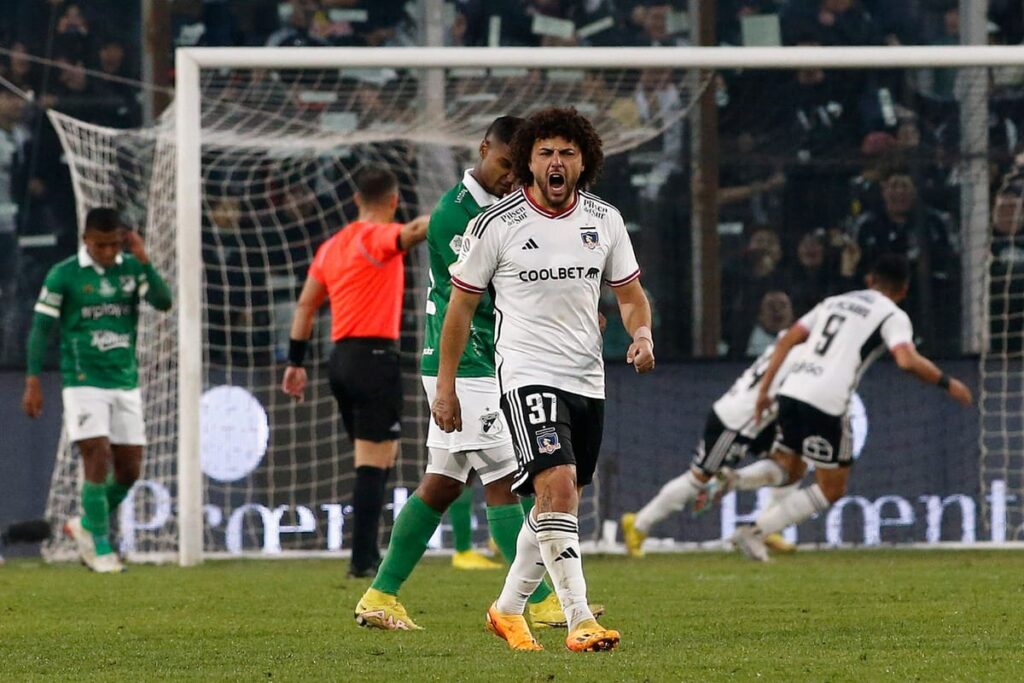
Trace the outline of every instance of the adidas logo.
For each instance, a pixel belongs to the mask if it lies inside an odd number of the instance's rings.
[[[523,245],[522,250],[530,250],[539,249],[539,246],[532,237]]]
[[[555,560],[556,562],[565,559],[579,559],[579,556],[572,547],[567,547]]]

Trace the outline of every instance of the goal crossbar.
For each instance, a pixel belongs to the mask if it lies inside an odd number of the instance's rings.
[[[871,68],[876,69],[981,67],[996,65],[1024,64],[1024,46],[993,46],[809,47],[620,47],[598,48],[577,47],[561,48],[275,48],[182,48],[177,51],[178,59],[185,59],[201,68],[470,68],[536,68],[540,69],[621,68],[737,69],[742,68],[773,69],[815,68],[852,69]]]

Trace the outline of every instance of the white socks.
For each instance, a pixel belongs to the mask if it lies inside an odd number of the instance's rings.
[[[644,506],[636,515],[635,527],[640,531],[647,534],[653,526],[673,513],[682,510],[687,503],[695,499],[705,484],[696,478],[690,469],[686,473],[670,481],[663,486],[655,497]]]
[[[516,556],[509,569],[503,589],[496,603],[497,612],[504,614],[523,614],[527,601],[542,580],[546,570],[537,539],[536,524],[531,513],[527,514],[517,539]]]
[[[733,485],[734,490],[754,490],[766,486],[780,486],[787,480],[788,474],[783,467],[770,458],[765,458],[748,466],[735,471],[736,478]]]
[[[595,619],[587,604],[586,583],[583,572],[579,539],[577,517],[571,513],[553,512],[545,512],[536,514],[536,536],[545,567],[551,579],[566,617],[568,628],[570,633],[582,622]]]
[[[800,489],[801,481],[798,481],[790,484],[769,488],[770,498],[770,502],[767,508],[777,505],[783,500]]]
[[[814,514],[828,509],[831,504],[825,497],[817,483],[789,495],[776,504],[771,506],[759,515],[755,523],[756,528],[765,536],[779,532],[793,524],[797,524],[809,518]]]

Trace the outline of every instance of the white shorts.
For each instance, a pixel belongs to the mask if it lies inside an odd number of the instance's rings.
[[[515,472],[517,468],[510,432],[500,407],[500,395],[496,378],[456,378],[456,390],[461,406],[463,428],[461,432],[446,433],[430,420],[427,439],[428,455],[427,473],[439,474],[464,482],[468,479],[470,471],[476,471],[482,483],[487,484]],[[433,402],[436,392],[436,377],[423,376],[422,381],[429,403]]]
[[[146,439],[141,391],[137,389],[109,389],[83,386],[83,387],[65,387],[62,392],[65,425],[70,442],[106,436],[111,444],[122,445],[143,446],[147,443]]]

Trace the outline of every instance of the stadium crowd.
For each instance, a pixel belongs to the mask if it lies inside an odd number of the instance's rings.
[[[722,274],[722,356],[756,356],[768,336],[826,295],[856,286],[876,255],[894,250],[909,257],[913,274],[912,296],[905,305],[932,355],[959,352],[960,244],[959,97],[969,85],[949,70],[835,72],[809,69],[783,72],[720,72],[716,79],[721,161],[718,193]],[[10,86],[35,94],[31,104],[4,86],[0,92],[0,365],[21,368],[31,304],[48,267],[76,249],[77,233],[71,179],[45,112],[51,108],[92,123],[125,128],[142,123],[139,91],[102,75],[138,78],[140,33],[138,4],[106,0],[12,0],[0,21],[0,74]],[[690,211],[709,183],[691,170],[689,132],[683,122],[642,147],[609,159],[597,191],[621,208],[631,225],[656,315],[662,359],[690,356]],[[403,0],[194,0],[172,4],[172,38],[175,45],[395,46],[420,44],[417,21]],[[455,46],[688,45],[684,0],[458,0],[446,15],[446,43]],[[719,0],[716,32],[721,45],[869,45],[956,44],[961,40],[957,0]],[[1024,291],[1024,277],[1012,265],[1022,258],[1020,197],[1024,194],[1024,176],[1014,171],[1024,116],[1024,72],[998,68],[987,83],[990,112],[988,128],[993,204],[992,329],[1002,348],[1019,351],[1024,316],[1011,314],[1016,303],[1004,293]],[[227,191],[211,199],[207,226],[243,240],[255,217],[241,212],[237,198]],[[1022,3],[991,0],[989,41],[1016,45],[1024,40]],[[671,79],[639,78],[636,87],[637,112],[684,106]],[[287,199],[267,210],[330,213],[316,189],[290,184]],[[224,305],[212,307],[234,316],[230,282],[218,283],[208,263],[208,274]],[[246,258],[244,249],[226,250],[218,240],[206,239],[208,259]],[[291,253],[282,269],[302,269],[310,256]],[[307,252],[327,237],[316,234]]]

